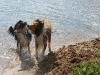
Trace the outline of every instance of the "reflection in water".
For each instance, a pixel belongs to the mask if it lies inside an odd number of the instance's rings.
[[[23,55],[19,56],[21,63],[21,70],[19,71],[26,70],[27,70],[31,68],[35,65],[35,61],[33,57],[32,59],[30,55],[28,52],[28,51],[25,52],[21,54]]]

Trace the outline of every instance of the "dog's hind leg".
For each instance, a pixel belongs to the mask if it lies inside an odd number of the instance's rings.
[[[43,48],[40,61],[42,61],[44,58],[45,51],[47,46],[47,36],[45,34],[43,37],[43,46],[44,44]]]
[[[48,36],[47,40],[48,38],[48,44],[49,52],[51,52],[51,33],[49,31],[47,35]]]

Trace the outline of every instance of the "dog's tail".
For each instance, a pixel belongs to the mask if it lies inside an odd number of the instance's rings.
[[[12,35],[12,36],[16,35],[14,33],[14,30],[12,26],[9,26],[8,29],[8,33]]]

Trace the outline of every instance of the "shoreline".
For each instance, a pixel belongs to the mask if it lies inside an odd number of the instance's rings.
[[[40,69],[39,73],[36,73],[39,68],[37,64],[33,64],[35,65],[31,68],[27,70],[18,71],[22,68],[21,67],[20,68],[21,64],[19,64],[14,67],[10,69],[6,70],[7,71],[3,74],[1,75],[23,75],[21,74],[26,75],[42,75],[41,71]],[[63,50],[63,48],[67,49],[69,46],[73,46],[76,45],[77,47],[79,43],[80,44],[82,44],[84,47],[84,43],[86,43],[90,42],[90,45],[92,40],[96,40],[97,39],[95,38],[91,39],[87,41],[86,39],[86,41],[76,42],[73,43],[72,41],[71,44],[65,45],[67,44],[63,42],[62,44],[61,42],[62,46],[56,45],[57,46],[52,45],[55,47],[58,47],[56,48],[55,49],[54,53],[56,53],[60,51],[58,50]],[[46,55],[47,57],[49,55],[47,50]],[[82,45],[79,45],[80,47]],[[100,38],[97,38],[98,39],[100,39]],[[52,73],[51,75],[53,75]],[[65,40],[65,42],[66,42],[66,41]],[[89,47],[89,46],[88,45],[88,47]],[[48,55],[47,56],[47,54],[48,54]],[[52,72],[52,71],[51,70],[51,72]]]

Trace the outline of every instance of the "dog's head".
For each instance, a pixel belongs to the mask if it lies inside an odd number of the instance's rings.
[[[20,20],[15,24],[14,29],[14,30],[18,29],[23,23],[23,22],[24,21]]]
[[[19,33],[23,33],[25,28],[27,24],[27,23],[20,20],[20,21],[17,22],[14,28],[14,32]]]
[[[31,37],[31,33],[28,32],[27,26],[27,22],[19,21],[20,22],[16,23],[14,32],[16,33],[14,34],[19,34],[20,33],[30,40],[31,40],[32,36]]]
[[[11,26],[9,26],[8,30],[9,34],[13,35],[15,38],[15,40],[19,39],[17,38],[17,34],[21,33],[22,34],[31,40],[31,36],[32,37],[30,33],[28,32],[27,27],[27,23],[20,20],[15,24],[14,28]]]
[[[24,22],[20,20],[15,24],[14,28],[11,26],[9,26],[8,30],[9,34],[14,35],[12,36],[16,35],[15,32],[16,31],[21,28],[22,28],[23,23]]]
[[[36,20],[31,24],[33,25],[27,25],[28,29],[30,30],[32,34],[34,34],[38,37],[42,32],[44,24],[43,21],[41,21],[37,19],[38,20]]]

